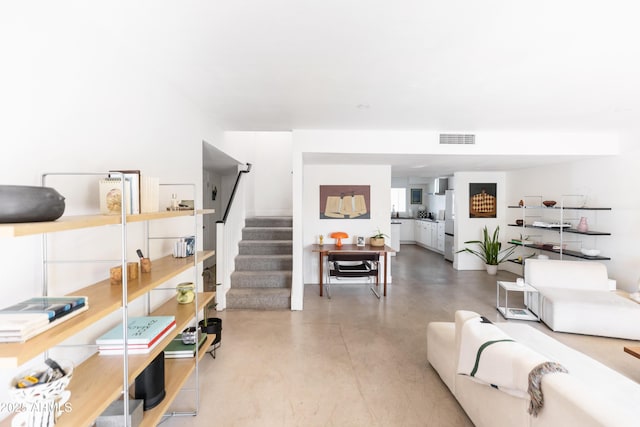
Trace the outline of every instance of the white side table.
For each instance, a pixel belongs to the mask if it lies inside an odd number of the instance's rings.
[[[524,286],[520,286],[513,282],[497,281],[496,296],[496,307],[505,319],[527,320],[534,321],[539,321],[539,318],[527,308],[508,308],[508,298],[509,292],[527,292],[538,293],[537,289],[530,285],[524,283]],[[504,292],[504,305],[500,306],[500,300],[501,288]]]

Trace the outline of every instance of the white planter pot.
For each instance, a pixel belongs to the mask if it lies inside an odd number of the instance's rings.
[[[489,275],[497,275],[498,265],[493,265],[485,264],[486,270]]]

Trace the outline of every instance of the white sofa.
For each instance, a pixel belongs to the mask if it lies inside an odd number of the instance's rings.
[[[640,305],[629,298],[615,292],[615,281],[608,279],[606,266],[600,262],[555,260],[526,259],[524,269],[524,281],[538,290],[538,294],[528,294],[526,299],[527,307],[539,316],[542,321],[554,331],[640,340]]]
[[[454,322],[429,322],[427,333],[427,346],[428,360],[476,426],[501,427],[517,427],[521,426],[538,427],[553,427],[573,425],[583,427],[598,426],[617,427],[638,425],[637,404],[640,400],[640,385],[585,355],[570,348],[528,325],[520,323],[496,323],[495,325],[516,341],[531,348],[548,359],[562,364],[570,372],[548,374],[543,377],[541,386],[545,403],[537,417],[528,414],[529,399],[517,397],[472,379],[466,375],[456,374],[461,338],[460,330],[464,322],[479,315],[468,311],[457,311]]]

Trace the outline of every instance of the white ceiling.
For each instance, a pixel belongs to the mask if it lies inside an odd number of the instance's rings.
[[[640,7],[636,1],[550,0],[532,1],[496,0],[399,0],[393,1],[359,0],[246,0],[198,4],[185,21],[165,27],[176,31],[162,51],[172,50],[188,63],[173,62],[176,80],[192,98],[209,111],[224,130],[344,129],[432,129],[444,131],[476,131],[484,129],[618,129],[635,125],[640,114],[640,27],[637,23]],[[185,13],[166,17],[180,18]]]
[[[486,130],[589,130],[637,131],[640,125],[640,2],[629,0],[542,0],[532,1],[510,0],[347,0],[267,0],[197,1],[137,6],[137,13],[122,13],[117,19],[127,19],[136,36],[128,39],[156,72],[164,73],[174,86],[194,101],[223,130],[360,129],[425,130],[476,133]],[[520,163],[520,158],[495,160],[485,168]]]

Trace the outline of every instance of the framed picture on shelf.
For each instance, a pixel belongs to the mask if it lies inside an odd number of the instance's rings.
[[[365,245],[365,237],[363,236],[356,236],[356,245],[359,247],[364,247]]]
[[[418,204],[418,205],[422,204],[422,189],[417,188],[419,189],[412,189],[410,190],[411,204]]]

